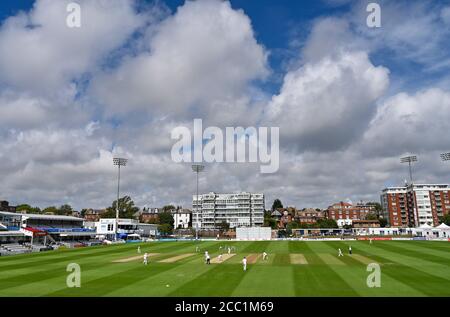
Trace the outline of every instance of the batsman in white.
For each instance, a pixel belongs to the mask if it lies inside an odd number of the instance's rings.
[[[242,261],[243,266],[243,270],[246,271],[247,267],[247,260],[245,256]]]
[[[144,266],[145,265],[149,264],[148,263],[148,253],[145,253],[143,259]]]

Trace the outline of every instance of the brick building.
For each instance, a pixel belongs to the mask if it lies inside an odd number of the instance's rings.
[[[383,210],[383,217],[387,219],[389,225],[393,227],[418,227],[426,224],[437,226],[439,223],[439,218],[450,213],[450,186],[446,184],[412,184],[401,187],[390,187],[383,189],[381,196],[381,203]]]
[[[340,219],[363,220],[365,220],[367,215],[370,213],[375,213],[375,206],[361,203],[354,205],[350,203],[344,202],[341,201],[332,205],[327,208],[327,215],[329,219],[339,220]]]

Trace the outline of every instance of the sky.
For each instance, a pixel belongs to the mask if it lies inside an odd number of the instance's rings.
[[[204,127],[216,127],[224,131],[228,127],[279,127],[279,169],[273,173],[260,173],[261,162],[209,162],[199,178],[199,191],[224,193],[242,191],[265,193],[267,209],[277,197],[287,206],[324,208],[338,201],[378,201],[383,187],[402,185],[409,176],[407,166],[399,163],[402,156],[418,155],[413,171],[414,182],[450,183],[450,164],[441,161],[439,154],[450,150],[450,1],[377,1],[381,10],[381,27],[368,27],[368,1],[328,0],[313,1],[233,0],[165,0],[72,0],[0,1],[0,197],[14,205],[24,203],[43,208],[52,205],[71,204],[75,209],[108,207],[116,197],[117,170],[112,163],[113,156],[130,159],[121,172],[121,195],[130,195],[139,207],[156,207],[172,204],[190,207],[197,180],[188,162],[176,162],[171,152],[177,140],[171,137],[176,127],[185,127],[192,131],[194,119],[202,119]],[[69,27],[67,6],[75,1],[81,10],[79,27]]]

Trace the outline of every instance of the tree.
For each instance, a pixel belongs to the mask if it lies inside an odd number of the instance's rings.
[[[120,197],[118,207],[119,205],[119,217],[122,218],[132,218],[135,213],[139,211],[139,209],[134,203],[130,196],[125,196],[121,198]],[[106,209],[107,211],[101,215],[101,218],[115,218],[116,214],[116,212],[117,200],[115,200],[112,205]]]
[[[375,212],[378,216],[379,215],[382,213],[382,207],[380,203],[378,202],[368,202],[367,205],[374,206]]]
[[[283,208],[283,204],[282,203],[279,199],[275,199],[272,206],[272,211],[276,210],[278,208]]]
[[[374,213],[368,213],[366,217],[366,220],[377,220],[378,218],[376,214]]]
[[[21,204],[17,206],[16,207],[16,211],[19,212],[25,212],[35,214],[39,214],[42,212],[40,208],[38,207],[32,207],[28,204]]]
[[[379,220],[380,226],[381,227],[385,227],[387,226],[387,222],[388,223],[386,218],[381,218],[381,217],[377,220]]]
[[[173,227],[166,223],[159,226],[159,231],[164,237],[164,235],[168,235],[172,233],[173,231]]]
[[[447,214],[439,218],[439,222],[442,223],[447,224],[445,225],[450,225],[450,214]]]
[[[289,235],[292,234],[292,229],[296,229],[300,227],[300,224],[299,223],[295,221],[292,221],[286,225],[286,230]]]
[[[45,214],[51,214],[55,215],[58,214],[58,208],[54,206],[48,206],[50,207],[46,207],[42,212]]]
[[[337,222],[333,219],[319,219],[317,222],[317,226],[320,228],[338,228]]]
[[[174,219],[172,214],[169,212],[163,212],[159,214],[159,224],[164,225],[162,224],[167,224],[173,228],[174,223]]]
[[[277,221],[271,217],[272,216],[266,214],[264,217],[264,226],[267,227],[271,227],[272,229],[276,229],[277,225]]]
[[[58,210],[57,209],[57,214],[60,215],[71,215],[73,211],[72,207],[70,205],[66,204],[63,205],[62,204]]]

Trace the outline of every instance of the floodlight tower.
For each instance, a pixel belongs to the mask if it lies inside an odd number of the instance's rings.
[[[115,231],[115,240],[117,240],[118,229],[119,217],[119,209],[120,181],[120,170],[121,166],[126,166],[128,159],[122,158],[113,158],[113,164],[114,166],[118,166],[118,183],[117,192],[116,211]]]
[[[446,152],[448,153],[444,153],[440,154],[441,159],[443,160],[441,161],[450,161],[450,152]]]
[[[401,158],[400,162],[403,163],[408,163],[409,167],[410,180],[411,184],[413,183],[412,170],[412,164],[413,162],[417,162],[417,156],[409,156]]]
[[[193,166],[192,164],[192,169],[196,174],[196,240],[198,240],[198,197],[199,199],[198,190],[198,174],[204,170],[205,166],[203,165],[198,164],[194,164]]]

